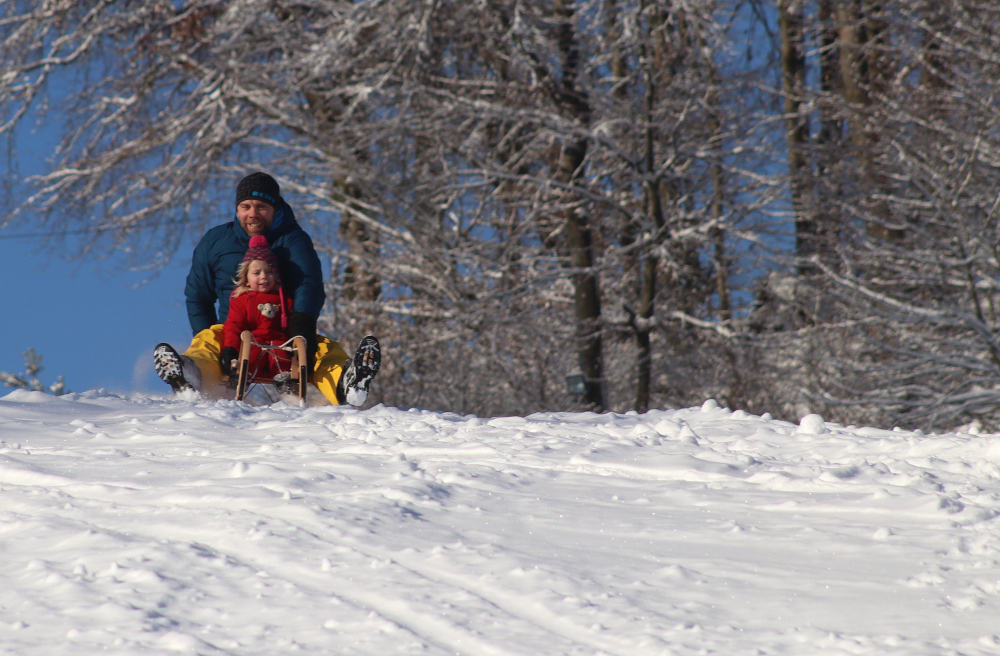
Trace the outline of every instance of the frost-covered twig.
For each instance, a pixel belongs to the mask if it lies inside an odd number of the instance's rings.
[[[25,363],[25,372],[18,374],[0,371],[0,381],[7,387],[37,391],[45,391],[58,396],[67,393],[63,377],[59,377],[56,382],[49,386],[45,386],[39,379],[38,375],[43,369],[41,365],[42,356],[36,353],[34,348],[30,348],[24,353]]]

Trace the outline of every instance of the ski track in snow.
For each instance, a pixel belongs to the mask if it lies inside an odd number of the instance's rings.
[[[637,656],[674,654],[1000,654],[1000,436],[936,435],[839,426],[810,415],[798,425],[726,410],[709,401],[701,408],[633,414],[558,413],[488,419],[410,409],[267,406],[88,393],[57,397],[17,390],[0,399],[0,655],[121,654],[398,654],[496,656],[519,654]]]

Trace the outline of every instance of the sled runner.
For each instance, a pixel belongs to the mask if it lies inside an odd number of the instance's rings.
[[[235,400],[243,401],[249,387],[254,384],[273,384],[279,391],[290,386],[291,381],[297,382],[297,389],[299,405],[305,408],[308,379],[306,363],[306,343],[304,337],[296,336],[279,345],[258,344],[250,331],[245,330],[241,334],[241,344],[238,363]],[[259,377],[255,374],[260,364],[251,360],[251,347],[260,348],[260,354],[254,359],[272,358],[277,355],[272,351],[281,350],[291,354],[291,369],[287,372],[288,378],[278,377],[273,378]]]

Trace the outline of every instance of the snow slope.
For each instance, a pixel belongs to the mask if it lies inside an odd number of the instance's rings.
[[[1000,654],[1000,436],[928,435],[826,424],[814,414],[797,425],[725,410],[710,401],[700,408],[635,415],[553,414],[487,419],[418,410],[264,407],[88,392],[59,398],[18,390],[0,399],[0,655],[116,654],[400,654],[487,656],[515,655],[806,654]]]

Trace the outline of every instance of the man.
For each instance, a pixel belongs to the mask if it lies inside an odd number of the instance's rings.
[[[194,337],[190,346],[181,356],[168,344],[160,343],[154,351],[154,365],[159,376],[177,392],[193,389],[213,397],[225,395],[224,376],[228,374],[231,353],[222,354],[222,324],[228,315],[230,295],[235,286],[233,278],[248,249],[251,236],[264,236],[278,261],[283,289],[293,301],[293,311],[288,321],[288,337],[301,336],[306,339],[311,365],[310,380],[331,403],[361,405],[366,401],[368,388],[380,366],[380,352],[377,340],[371,336],[364,337],[352,359],[339,344],[316,334],[316,323],[325,301],[321,264],[310,237],[298,224],[291,208],[281,196],[279,184],[268,173],[256,172],[243,178],[236,188],[236,216],[233,221],[210,229],[195,248],[185,290],[188,314]]]

